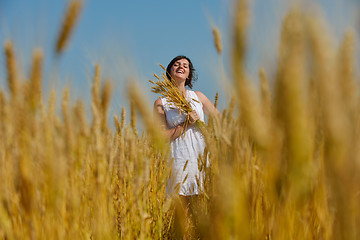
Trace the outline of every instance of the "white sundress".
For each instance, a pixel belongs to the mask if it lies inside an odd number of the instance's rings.
[[[203,190],[203,174],[199,171],[198,160],[199,154],[204,154],[205,144],[204,138],[199,129],[193,125],[187,128],[185,135],[182,135],[175,139],[171,143],[171,158],[173,159],[172,166],[172,171],[168,181],[166,191],[167,195],[177,194],[187,196],[200,194]],[[171,129],[184,122],[186,118],[186,114],[184,113],[179,114],[179,109],[175,108],[172,104],[168,102],[166,98],[161,98],[166,118],[168,128]],[[186,90],[186,99],[190,102],[192,109],[196,111],[201,121],[204,121],[204,117],[203,106],[198,97],[194,91]],[[184,167],[188,159],[189,160],[185,169]]]

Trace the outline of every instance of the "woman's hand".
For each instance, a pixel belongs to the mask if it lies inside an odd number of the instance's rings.
[[[200,120],[200,118],[195,110],[191,111],[188,115],[189,115],[189,124],[192,125],[198,120]]]

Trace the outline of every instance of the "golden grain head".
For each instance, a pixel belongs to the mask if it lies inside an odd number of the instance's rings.
[[[117,133],[120,134],[121,130],[120,122],[119,121],[117,116],[115,115],[113,116],[116,129]]]
[[[33,60],[31,74],[31,84],[32,88],[31,90],[33,95],[36,96],[38,102],[40,95],[41,97],[42,72],[43,60],[43,53],[42,49],[38,48],[36,48],[33,53]]]
[[[219,99],[218,91],[215,96],[214,106],[217,107],[218,103],[218,97]]]
[[[19,86],[18,87],[17,71],[16,60],[14,47],[11,41],[7,40],[4,45],[4,47],[6,58],[6,63],[7,71],[8,77],[7,75],[9,89],[13,99],[15,99],[17,95],[17,93]]]
[[[222,52],[222,48],[221,35],[219,30],[215,25],[212,30],[213,35],[214,39],[215,46],[218,54],[220,55]]]
[[[33,52],[33,58],[32,75],[31,79],[33,79],[33,81],[40,81],[41,77],[42,66],[43,58],[43,50],[40,48],[35,48]]]
[[[64,50],[70,39],[69,39],[75,27],[75,25],[78,20],[80,16],[80,12],[82,8],[83,4],[83,0],[71,0],[66,11],[61,28],[59,35],[57,39],[55,50],[57,54],[59,54],[64,51]]]
[[[104,115],[108,110],[108,108],[110,104],[110,101],[112,93],[112,85],[110,80],[106,80],[104,84],[101,97],[101,107]]]
[[[163,65],[159,64],[160,67],[165,71],[166,71],[166,69]]]
[[[96,108],[100,109],[101,101],[100,97],[101,73],[101,69],[99,65],[100,64],[95,64],[94,74],[93,78],[92,93],[92,100]]]

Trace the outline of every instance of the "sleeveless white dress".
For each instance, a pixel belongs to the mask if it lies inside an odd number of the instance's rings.
[[[203,173],[199,171],[198,164],[198,160],[199,154],[204,154],[205,144],[204,137],[198,128],[194,125],[188,127],[184,135],[182,135],[171,142],[171,156],[173,160],[172,165],[172,170],[167,185],[166,193],[169,195],[177,194],[186,196],[200,194],[203,190]],[[174,107],[171,103],[168,102],[166,98],[161,98],[166,118],[168,128],[171,129],[184,122],[186,118],[186,114],[184,113],[179,114],[179,109]],[[204,117],[203,106],[198,97],[194,91],[186,90],[186,99],[190,102],[192,109],[196,111],[201,120],[204,121]],[[184,171],[184,169],[187,159],[188,162]]]

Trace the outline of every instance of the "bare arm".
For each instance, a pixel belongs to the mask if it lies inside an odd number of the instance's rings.
[[[221,113],[215,107],[209,99],[202,93],[198,91],[195,91],[200,101],[203,105],[203,109],[205,114],[209,116],[210,115],[217,115]]]
[[[158,120],[159,118],[161,128],[166,132],[166,134],[170,140],[171,141],[179,137],[183,131],[184,129],[183,123],[175,127],[170,129],[167,127],[166,118],[162,103],[161,99],[157,99],[154,104],[153,113],[158,116]]]

